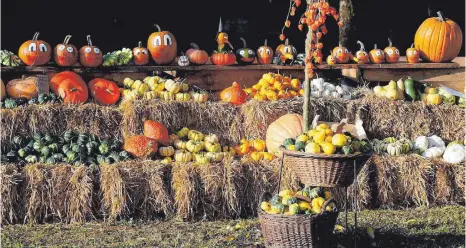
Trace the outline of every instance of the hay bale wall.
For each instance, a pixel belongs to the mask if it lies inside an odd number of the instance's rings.
[[[2,164],[0,167],[0,173],[1,201],[0,224],[11,224],[16,223],[23,218],[24,212],[22,208],[20,192],[20,184],[22,181],[22,175],[18,171],[17,166],[10,164]]]

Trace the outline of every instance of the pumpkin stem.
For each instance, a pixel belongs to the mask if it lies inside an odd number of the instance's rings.
[[[39,33],[40,32],[36,32],[34,35],[32,40],[34,40],[34,41],[38,39]]]
[[[388,47],[392,47],[392,42],[390,38],[388,38],[389,43]]]
[[[142,42],[140,40],[138,43],[138,47],[141,48],[142,46]]]
[[[265,39],[264,46],[267,46],[267,39]]]
[[[444,21],[444,19],[443,15],[441,11],[438,11],[437,14],[440,21]]]
[[[374,45],[374,50],[378,49],[377,48],[377,44]]]
[[[365,48],[363,43],[362,42],[358,40],[357,42],[360,46],[360,51],[365,51]]]
[[[247,48],[247,44],[245,39],[242,37],[240,39],[243,43],[244,48]]]
[[[154,25],[158,30],[158,32],[161,32],[161,29],[159,25],[158,24],[154,24]]]
[[[195,49],[198,50],[200,49],[198,45],[194,43],[189,44]]]
[[[72,36],[71,35],[67,35],[64,40],[63,44],[66,45],[67,45],[69,41]]]
[[[414,48],[414,43],[412,43],[411,48]]]
[[[289,44],[289,42],[288,37],[285,41],[285,46],[288,46]]]
[[[92,46],[91,35],[87,35],[88,46]]]

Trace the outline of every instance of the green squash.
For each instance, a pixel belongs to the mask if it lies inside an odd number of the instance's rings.
[[[17,107],[17,104],[15,100],[11,99],[7,99],[5,101],[4,100],[5,108],[9,109],[13,109]]]
[[[122,142],[116,139],[112,140],[109,150],[110,149],[112,151],[118,151],[120,150],[122,146]]]
[[[299,141],[298,140],[295,144],[295,147],[296,151],[304,151],[306,145],[305,142]]]
[[[38,161],[38,160],[37,156],[33,155],[29,155],[25,158],[25,162],[26,161],[29,163],[37,163]]]
[[[51,152],[49,148],[50,147],[44,146],[41,150],[41,154],[46,157],[47,157],[49,156]]]
[[[41,156],[39,159],[39,163],[46,163],[47,159],[47,157],[45,156]]]
[[[93,165],[91,164],[97,165],[97,160],[95,158],[91,157],[87,157],[86,162],[87,165],[89,166]]]
[[[117,163],[121,161],[119,154],[116,152],[112,152],[108,157],[113,160],[112,163],[114,162]]]
[[[88,136],[85,134],[79,134],[77,142],[80,145],[85,145],[88,141]]]
[[[288,138],[283,141],[283,145],[284,147],[288,147],[290,145],[294,145],[295,143],[295,139],[291,138]]]
[[[309,192],[309,197],[312,199],[319,197],[324,197],[324,190],[320,187],[316,187],[312,188]]]
[[[24,144],[24,140],[23,137],[19,136],[15,136],[13,139],[13,144],[17,146],[18,148],[18,146],[22,146]]]
[[[55,153],[51,156],[57,161],[55,162],[60,162],[64,161],[65,158],[63,154],[59,153]]]
[[[48,159],[47,157],[46,163],[49,164],[55,164],[58,162],[54,159],[56,158],[50,157]]]
[[[42,139],[42,135],[39,133],[35,133],[33,136],[34,141],[41,141]]]
[[[47,144],[54,142],[54,137],[49,133],[47,133],[43,138],[43,142]]]
[[[275,210],[282,214],[282,212],[283,214],[285,210],[285,206],[284,205],[280,203],[275,203],[277,204],[271,204],[271,209],[274,210]]]
[[[87,154],[90,155],[95,151],[97,150],[99,144],[95,141],[91,141],[87,143],[86,146],[87,150]]]
[[[62,151],[65,155],[68,151],[72,150],[71,149],[70,145],[63,145],[62,147]]]
[[[368,141],[364,140],[363,140],[360,142],[361,146],[360,151],[364,153],[367,153],[371,151],[372,149],[372,147]]]
[[[70,149],[67,153],[66,151],[67,162],[71,162],[75,160],[77,156],[76,157],[76,152],[75,152],[71,150]]]
[[[38,103],[38,99],[34,97],[32,98],[28,101],[29,106],[30,105],[37,104]]]
[[[125,151],[121,151],[119,154],[119,156],[123,158],[123,160],[130,159],[130,155],[129,153]]]
[[[281,203],[286,206],[288,206],[292,204],[297,203],[297,198],[293,197],[286,196],[282,197],[282,199]]]
[[[59,149],[58,144],[54,143],[53,143],[49,145],[48,144],[48,148],[53,152],[57,152]]]
[[[74,144],[72,145],[71,146],[71,150],[76,153],[79,153],[79,145],[78,144]]]
[[[392,143],[387,146],[387,153],[390,155],[394,156],[398,156],[402,154],[403,153],[403,149],[401,144],[397,143]]]
[[[301,191],[297,191],[295,195],[307,197],[309,197],[308,191],[304,190],[299,190]]]
[[[412,78],[408,77],[404,82],[404,84],[406,100],[411,101],[417,100],[416,92],[414,86],[414,81]]]
[[[37,152],[41,151],[42,147],[43,149],[43,144],[39,141],[35,141],[33,146],[34,150],[39,151]]]
[[[348,146],[343,146],[342,149],[343,154],[348,155],[348,154],[352,154],[353,153],[353,149],[352,146],[350,146],[346,145]]]
[[[103,155],[107,154],[109,152],[109,148],[108,143],[104,141],[104,142],[101,143],[99,147],[99,152]]]
[[[360,141],[352,141],[351,143],[351,147],[355,153],[356,152],[359,151],[359,150],[361,146]]]
[[[41,104],[45,104],[48,100],[48,99],[47,95],[43,94],[39,94],[38,99],[38,103]]]
[[[396,138],[392,137],[386,137],[388,138],[384,138],[382,141],[389,143],[395,143],[396,142]]]
[[[247,48],[246,40],[242,38],[239,38],[242,40],[243,44],[243,48],[238,49],[236,52],[236,56],[238,64],[252,64],[255,60],[255,51],[249,48]]]
[[[26,157],[28,155],[26,151],[24,151],[26,150],[22,148],[18,150],[18,156],[22,158]]]
[[[27,143],[27,147],[32,148],[34,147],[34,140],[30,140],[28,144]]]
[[[56,94],[52,93],[51,92],[48,96],[49,99],[48,100],[52,102],[54,102],[58,99]]]
[[[65,131],[64,135],[63,133],[63,137],[65,141],[66,142],[71,142],[74,138],[75,136],[73,132],[71,131]]]
[[[281,197],[277,194],[275,194],[271,199],[270,201],[272,205],[275,204],[281,204]]]

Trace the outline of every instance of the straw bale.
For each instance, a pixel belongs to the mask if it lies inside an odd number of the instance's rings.
[[[1,224],[12,224],[16,223],[23,217],[24,211],[22,211],[20,200],[21,196],[20,195],[20,185],[23,179],[16,166],[12,164],[2,164],[0,167],[1,204],[0,221]]]

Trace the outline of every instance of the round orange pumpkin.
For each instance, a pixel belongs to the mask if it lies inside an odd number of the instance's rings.
[[[374,49],[370,51],[369,56],[371,62],[375,64],[380,64],[384,62],[385,60],[384,52],[380,49],[377,48],[377,44],[375,44],[374,47]]]
[[[72,80],[70,81],[81,82],[79,83],[85,84],[84,79],[83,81],[82,77],[75,73],[70,71],[64,71],[54,75],[50,80],[50,84],[49,85],[50,89],[53,93],[58,94],[58,88],[63,81],[67,79]]]
[[[208,62],[209,57],[208,53],[204,50],[201,50],[197,44],[193,43],[191,43],[191,48],[186,51],[186,55],[188,58],[190,63],[198,65],[202,65]]]
[[[421,24],[416,33],[414,40],[415,48],[419,51],[422,58],[424,60],[432,62],[447,62],[453,60],[459,53],[461,49],[463,40],[463,34],[458,24],[451,20],[443,17],[441,11],[437,12],[438,17],[432,17],[427,19]]]
[[[54,52],[54,59],[56,64],[60,66],[71,66],[75,64],[77,62],[78,58],[78,52],[77,48],[73,45],[68,43],[70,38],[72,37],[71,35],[67,35],[64,40],[62,44],[59,44],[55,47]]]
[[[149,36],[147,44],[148,44],[148,49],[150,52],[153,59],[157,64],[161,65],[165,65],[169,64],[175,60],[177,52],[177,44],[176,40],[174,36],[171,32],[167,31],[161,31],[160,26],[156,24],[155,27],[159,30],[153,33]]]
[[[133,50],[133,61],[135,65],[144,65],[148,64],[149,60],[149,54],[147,48],[143,47],[142,48],[142,43],[140,40],[138,43],[138,47],[135,47]]]
[[[278,148],[282,145],[284,140],[288,138],[295,138],[303,132],[302,120],[302,116],[298,114],[287,114],[282,116],[270,124],[267,130],[266,137],[266,144],[268,152],[278,153]]]
[[[225,102],[228,102],[234,105],[240,105],[246,102],[248,96],[247,95],[245,91],[241,89],[240,85],[236,82],[233,82],[232,86],[225,89],[220,93],[220,99]]]
[[[267,39],[266,39],[263,46],[259,47],[256,53],[257,55],[257,59],[259,64],[271,64],[273,60],[274,53],[272,48],[268,46],[267,45]]]
[[[388,63],[394,63],[398,62],[400,57],[400,53],[398,49],[396,47],[392,46],[392,42],[390,38],[388,38],[389,44],[384,50],[384,54],[385,58]]]
[[[356,52],[356,56],[355,56],[357,64],[365,64],[369,62],[369,55],[365,50],[364,44],[360,41],[357,41],[357,42],[360,46],[360,50]]]
[[[114,104],[119,100],[120,96],[120,90],[116,83],[113,82],[102,78],[95,78],[88,83],[88,87],[91,95],[93,99],[95,99],[99,104],[104,105],[110,105]]]
[[[30,99],[33,97],[37,97],[38,95],[38,91],[37,86],[38,78],[36,77],[27,77],[27,79],[24,75],[22,78],[9,81],[6,87],[6,92],[8,96],[15,99],[17,98],[24,97],[28,99]]]
[[[24,64],[31,66],[37,66],[46,64],[50,61],[51,57],[51,49],[50,45],[46,42],[41,40],[38,40],[39,32],[36,32],[31,40],[26,41],[20,46],[19,50],[18,55]]]
[[[79,54],[80,64],[85,67],[97,67],[102,64],[103,57],[102,52],[98,47],[92,45],[91,35],[87,35],[88,46],[84,46],[79,50]]]
[[[75,104],[83,103],[87,101],[88,99],[88,89],[85,83],[80,82],[69,79],[64,79],[60,84],[57,91],[58,91],[58,95],[62,98],[64,103],[66,104],[70,103]]]
[[[231,65],[235,64],[236,60],[236,57],[234,53],[228,52],[219,52],[217,53],[213,53],[211,57],[211,60],[213,64],[222,66],[225,65]]]
[[[150,157],[156,153],[157,153],[158,149],[158,145],[156,140],[147,137],[142,135],[135,135],[137,136],[132,136],[125,139],[123,149],[132,155],[138,158],[142,158],[144,159]]]
[[[335,56],[337,63],[341,64],[348,63],[348,62],[350,58],[350,54],[347,48],[343,47],[340,43],[339,46],[334,48],[332,54]]]
[[[6,97],[6,91],[5,86],[3,80],[0,80],[1,81],[0,90],[0,100],[2,100],[3,101]]]
[[[168,130],[162,123],[155,121],[149,120],[145,120],[143,128],[144,136],[155,140],[165,146],[166,146],[170,145],[170,142]]]
[[[406,52],[406,56],[408,63],[418,63],[420,58],[419,52],[418,50],[414,48],[414,43],[413,43],[410,48],[408,48]]]

